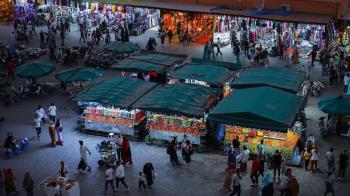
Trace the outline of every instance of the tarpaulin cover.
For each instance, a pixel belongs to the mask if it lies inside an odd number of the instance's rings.
[[[224,67],[232,71],[237,71],[241,69],[242,67],[243,66],[239,63],[235,63],[219,61],[210,61],[196,58],[192,58],[192,64],[201,64],[212,65]]]
[[[28,78],[39,78],[45,76],[49,74],[53,71],[55,70],[55,66],[53,64],[44,62],[32,62],[34,63],[30,63],[22,65],[16,68],[16,73],[19,77]]]
[[[113,105],[118,107],[127,108],[129,107],[140,98],[148,92],[157,86],[158,84],[137,79],[133,78],[126,78],[118,77],[113,79],[107,80],[92,86],[83,91],[74,97],[74,100],[83,101],[91,101],[96,102]]]
[[[171,66],[176,63],[181,64],[187,58],[181,57],[178,55],[157,54],[144,54],[146,55],[141,55],[133,56],[129,57],[130,59],[146,61],[147,62],[160,64],[166,66]]]
[[[203,117],[205,111],[207,106],[207,101],[210,95],[216,95],[220,90],[213,88],[207,88],[203,86],[197,85],[187,84],[179,83],[181,84],[163,85],[159,85],[144,96],[131,106],[134,108],[144,109],[152,112],[156,112],[173,115],[184,115],[190,117]]]
[[[318,104],[320,110],[326,113],[336,115],[350,115],[350,97],[348,96],[341,96],[337,97],[327,97],[321,100]]]
[[[137,60],[127,59],[128,60],[124,60],[112,65],[112,68],[118,71],[131,72],[138,72],[147,73],[151,71],[155,71],[159,73],[164,72],[166,68],[165,66],[156,63],[146,62],[141,60]]]
[[[209,119],[220,123],[231,124],[245,127],[286,132],[288,128],[291,128],[296,116],[300,109],[302,104],[302,97],[277,89],[270,87],[258,87],[256,88],[241,89],[235,90],[228,96],[223,99],[209,114]]]
[[[234,76],[234,72],[230,71],[230,70],[223,67],[211,65],[199,64],[190,64],[182,67],[177,70],[173,73],[171,75],[172,78],[181,79],[192,79],[205,82],[209,84],[221,86],[226,82],[227,82]]]
[[[259,68],[249,69],[242,71],[232,85],[233,88],[247,88],[263,86],[269,86],[291,92],[296,93],[298,92],[300,88],[305,77],[303,73],[286,68],[274,67],[269,67],[267,68]]]

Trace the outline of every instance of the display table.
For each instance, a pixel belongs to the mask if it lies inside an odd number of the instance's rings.
[[[66,181],[67,182],[62,181],[58,181],[58,178],[54,176],[52,176],[45,178],[40,184],[40,186],[44,191],[47,196],[55,196],[56,192],[60,189],[61,195],[62,196],[80,196],[80,191],[79,182],[70,180]],[[60,188],[54,187],[53,184],[54,183],[60,184]]]
[[[131,126],[127,125],[112,124],[108,123],[100,122],[85,120],[85,129],[99,131],[103,132],[114,133],[119,132],[124,135],[134,136],[134,130],[132,124]]]
[[[184,133],[178,132],[174,132],[159,130],[150,130],[149,134],[150,138],[162,140],[169,141],[176,137],[178,141],[182,141],[183,139]],[[192,144],[196,144],[199,145],[200,143],[200,136],[186,133],[187,139],[191,141]]]

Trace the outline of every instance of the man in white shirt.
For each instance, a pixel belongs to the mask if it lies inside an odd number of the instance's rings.
[[[229,195],[231,196],[236,195],[234,194],[238,193],[236,194],[240,196],[241,192],[241,187],[240,182],[242,177],[240,175],[240,170],[241,169],[237,168],[235,173],[234,174],[232,178],[233,182],[233,192]]]
[[[250,152],[245,145],[244,147],[243,145],[243,149],[240,154],[240,170],[243,172],[245,172],[247,168],[247,163],[249,158],[249,154]]]
[[[114,192],[116,192],[116,191],[113,184],[113,170],[110,166],[110,165],[107,164],[107,169],[105,173],[105,188],[104,193],[108,192],[107,191],[108,185],[109,184],[111,185]]]
[[[38,114],[36,114],[33,122],[33,128],[35,128],[37,134],[37,138],[40,142],[40,138],[42,123],[42,121]]]
[[[88,164],[87,159],[87,152],[88,152],[90,156],[91,154],[91,153],[89,149],[82,143],[84,142],[80,140],[79,142],[80,146],[80,154],[81,160],[83,160],[88,168],[88,169],[86,170],[90,172],[91,170],[91,166]]]
[[[54,103],[51,103],[48,109],[49,119],[54,122],[55,122],[56,116],[56,105],[55,107]]]
[[[124,179],[125,179],[125,172],[124,167],[121,163],[120,165],[120,162],[117,162],[116,177],[116,190],[120,189],[119,188],[119,181],[121,181],[124,186],[125,187],[128,192],[129,190],[129,189]]]

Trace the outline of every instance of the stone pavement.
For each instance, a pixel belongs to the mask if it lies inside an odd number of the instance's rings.
[[[50,97],[30,98],[24,99],[9,107],[0,106],[0,116],[5,116],[6,120],[0,126],[0,143],[4,143],[6,132],[12,131],[16,137],[21,138],[27,137],[32,138],[36,135],[32,125],[32,118],[37,105],[41,104],[46,109],[52,101],[58,106],[58,116],[62,121],[64,128],[63,136],[65,141],[64,145],[53,148],[49,146],[49,137],[47,124],[43,130],[41,141],[31,140],[31,149],[9,160],[0,155],[0,169],[12,167],[17,178],[17,185],[20,191],[19,195],[25,195],[21,185],[24,173],[29,170],[32,174],[35,182],[35,196],[45,195],[39,188],[39,184],[45,177],[58,174],[59,161],[65,161],[68,166],[71,178],[80,181],[81,196],[101,195],[104,185],[104,170],[96,166],[100,156],[95,149],[96,144],[106,138],[85,134],[74,129],[78,115],[78,109],[74,101],[66,101],[66,97],[57,92]],[[126,181],[130,186],[130,193],[121,188],[117,195],[163,195],[200,196],[229,195],[222,190],[226,158],[221,152],[207,153],[194,153],[192,166],[171,166],[168,160],[168,156],[164,147],[152,146],[147,145],[143,142],[131,142],[131,149],[133,157],[134,165],[126,168]],[[317,105],[320,97],[310,97],[306,112],[308,120],[308,130],[316,135],[316,142],[320,149],[320,163],[321,173],[310,173],[298,168],[292,168],[300,184],[300,196],[315,196],[322,195],[325,189],[324,184],[326,166],[324,162],[324,154],[330,146],[334,147],[337,154],[344,149],[349,149],[349,138],[334,136],[324,139],[320,139],[318,131],[318,118],[325,115],[318,110]],[[149,161],[153,162],[157,176],[153,190],[139,191],[137,187],[137,175],[144,163]],[[84,174],[77,174],[76,167],[79,160],[79,149],[78,140],[84,140],[88,147],[92,151],[92,155],[87,157],[92,167],[92,172]],[[158,47],[157,50],[168,52],[189,54],[200,59],[203,46],[191,44],[191,46],[183,48],[175,44],[162,48]],[[242,186],[242,196],[259,195],[258,189],[250,187],[249,173],[243,175]],[[336,183],[336,195],[346,196],[350,190],[350,178],[348,174],[344,183]],[[152,29],[141,36],[130,38],[144,46],[149,36],[153,36],[156,30]],[[10,40],[11,26],[0,26],[0,41]],[[78,44],[78,32],[75,28],[66,41],[70,46]],[[340,87],[325,90],[323,96],[340,94]],[[319,79],[319,67],[315,67],[312,74],[312,78]],[[234,58],[225,51],[223,60],[230,62]],[[276,59],[271,59],[271,65],[280,67],[280,62]],[[40,80],[45,81],[55,81],[53,74]],[[32,46],[38,46],[38,36],[32,40]],[[111,71],[105,77],[110,77],[116,74]],[[24,82],[24,79],[17,79],[16,83]],[[56,71],[64,69],[61,65]],[[111,189],[107,195],[112,195]],[[276,190],[275,195],[280,195]],[[297,65],[293,69],[299,69]],[[1,191],[0,195],[5,195]],[[47,59],[46,55],[43,59]]]

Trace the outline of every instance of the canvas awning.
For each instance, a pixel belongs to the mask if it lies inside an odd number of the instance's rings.
[[[336,115],[350,115],[350,96],[340,96],[338,97],[327,97],[322,99],[318,104],[320,110],[326,113]]]
[[[213,85],[221,86],[226,82],[230,80],[234,75],[234,72],[230,71],[230,70],[223,67],[219,66],[200,64],[190,64],[182,67],[178,69],[173,73],[171,75],[172,78],[179,79],[191,79],[208,83],[208,84]]]
[[[286,132],[293,125],[296,115],[301,108],[303,98],[299,96],[277,89],[270,87],[260,87],[256,88],[240,89],[234,91],[228,96],[223,99],[209,114],[209,119],[217,122],[251,128],[255,128],[267,130],[280,131]]]
[[[134,60],[138,60],[161,65],[169,67],[175,64],[181,64],[185,61],[187,57],[184,55],[179,55],[159,53],[153,53],[149,54],[146,54],[134,56],[130,56],[129,59]]]
[[[219,61],[210,61],[196,58],[192,58],[192,64],[202,64],[211,65],[220,66],[228,69],[232,71],[237,71],[241,69],[242,69],[242,65],[238,63],[227,62]]]
[[[133,108],[137,108],[147,110],[152,112],[156,112],[171,115],[184,115],[190,117],[203,117],[205,111],[209,107],[207,103],[210,98],[214,96],[219,92],[218,89],[207,88],[203,86],[198,85],[186,84],[175,84],[171,85],[160,85],[155,88],[140,99],[132,105]]]
[[[304,82],[305,76],[303,73],[286,68],[274,67],[269,67],[267,68],[259,68],[249,69],[242,71],[232,85],[232,87],[238,89],[243,88],[247,88],[265,86],[269,86],[287,91],[294,93],[296,93],[300,90],[303,80]]]
[[[90,101],[113,105],[117,107],[127,108],[129,107],[140,98],[148,92],[157,86],[158,84],[137,79],[133,78],[126,78],[119,77],[104,81],[90,87],[76,95],[72,100],[83,101]]]

